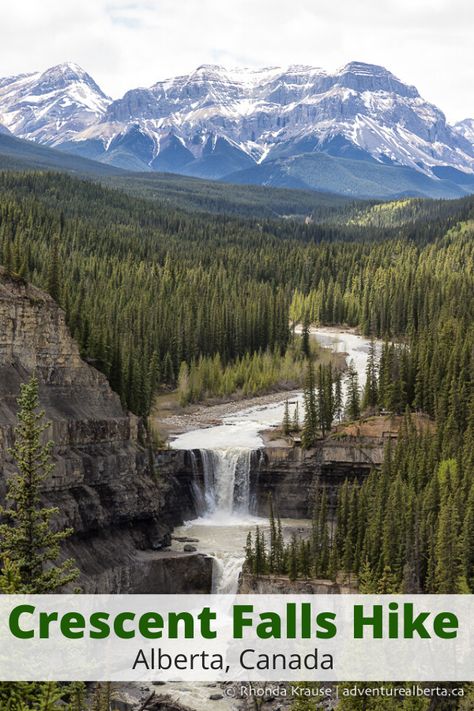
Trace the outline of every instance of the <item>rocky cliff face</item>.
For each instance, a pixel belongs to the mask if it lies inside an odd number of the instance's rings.
[[[312,518],[312,490],[316,485],[326,489],[331,512],[335,510],[339,489],[346,479],[361,481],[375,468],[382,464],[386,437],[364,436],[348,436],[338,440],[332,437],[318,443],[314,449],[304,450],[298,446],[276,446],[272,444],[252,453],[250,469],[250,512],[266,518],[269,513],[269,498],[271,494],[275,509],[282,518]],[[176,516],[181,515],[185,520],[200,516],[196,501],[196,490],[203,491],[205,476],[201,451],[163,450],[157,457],[159,470],[165,472],[168,480],[173,482],[172,492],[168,500],[169,515]]]
[[[271,494],[276,510],[282,518],[312,518],[312,488],[317,485],[323,487],[326,491],[331,512],[336,508],[338,491],[345,479],[362,481],[369,473],[372,468],[380,466],[383,460],[384,440],[368,438],[356,438],[339,441],[330,438],[321,442],[313,449],[305,451],[299,447],[267,447],[263,450],[258,469],[252,474],[256,494],[254,498],[254,512],[262,516],[268,516],[269,496]]]
[[[150,471],[148,451],[140,444],[141,426],[137,418],[123,411],[119,398],[111,389],[105,377],[81,359],[78,348],[67,330],[63,313],[49,296],[21,280],[10,278],[0,269],[0,498],[4,497],[6,480],[15,470],[7,449],[12,445],[20,385],[34,372],[40,380],[40,399],[50,426],[46,436],[54,441],[55,470],[44,486],[44,500],[61,511],[56,523],[62,527],[71,526],[76,533],[66,544],[65,555],[73,555],[81,570],[81,584],[85,592],[205,592],[211,588],[212,562],[201,556],[182,556],[161,550],[169,544],[172,524],[181,522],[178,507],[170,511],[165,504],[172,488],[168,477]]]
[[[339,580],[335,582],[330,580],[319,579],[290,581],[288,577],[275,575],[255,576],[245,571],[240,574],[238,590],[239,594],[299,594],[303,595],[308,594],[322,595],[337,594],[355,594],[358,592],[357,581],[354,576],[351,581],[347,580]]]

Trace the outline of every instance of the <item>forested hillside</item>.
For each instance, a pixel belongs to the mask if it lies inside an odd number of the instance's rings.
[[[250,395],[281,376],[292,378],[312,360],[308,340],[295,338],[292,325],[313,323],[347,325],[385,340],[380,359],[368,358],[368,385],[360,400],[353,369],[348,368],[349,405],[342,415],[341,375],[322,365],[309,383],[318,422],[303,425],[302,446],[313,447],[318,436],[339,436],[330,430],[335,419],[358,419],[361,414],[406,414],[397,444],[387,446],[382,470],[374,470],[362,484],[346,484],[340,489],[336,518],[330,516],[326,494],[316,491],[311,539],[283,542],[277,514],[272,515],[270,540],[265,542],[259,530],[247,543],[247,568],[255,574],[280,573],[292,579],[312,577],[357,580],[362,593],[473,593],[474,585],[474,198],[452,201],[407,200],[384,204],[328,206],[308,221],[222,215],[176,208],[64,175],[4,173],[0,175],[0,261],[13,279],[26,279],[47,290],[65,309],[67,322],[85,357],[108,376],[124,405],[139,415],[148,415],[156,393],[179,385],[185,403],[210,392],[228,396],[237,388]],[[297,425],[286,418],[284,435]]]
[[[325,192],[272,188],[244,185],[240,186],[166,173],[145,172],[141,173],[131,172],[44,146],[2,133],[0,125],[0,171],[35,171],[62,172],[77,178],[92,180],[111,188],[117,188],[134,197],[143,197],[180,210],[277,218],[290,216],[300,219],[312,215],[314,219],[327,219],[331,216],[335,217],[344,209],[351,209],[354,204],[363,202]]]
[[[365,218],[360,209],[344,222],[304,225],[298,222],[249,219],[184,213],[63,175],[3,174],[0,179],[0,227],[1,261],[11,271],[49,290],[66,311],[68,322],[85,355],[109,376],[112,384],[132,411],[147,414],[154,393],[162,382],[174,386],[182,363],[217,354],[224,365],[242,356],[268,349],[284,355],[290,340],[289,319],[302,320],[305,315],[313,321],[359,326],[364,332],[388,338],[416,336],[416,354],[426,354],[433,342],[437,348],[472,338],[474,282],[472,228],[473,198],[450,202],[411,201],[384,211],[384,227],[374,223],[374,207],[368,207]],[[432,391],[441,376],[428,374],[419,405],[434,410]],[[434,358],[425,356],[427,369],[445,360],[442,351]]]

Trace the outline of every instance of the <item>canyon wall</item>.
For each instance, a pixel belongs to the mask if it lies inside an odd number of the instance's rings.
[[[9,277],[0,267],[0,501],[5,495],[7,478],[16,470],[7,449],[12,446],[20,385],[35,373],[39,379],[41,406],[50,425],[44,437],[54,441],[54,471],[44,484],[43,495],[45,504],[60,508],[55,522],[58,527],[72,527],[75,535],[65,543],[63,554],[74,556],[81,571],[80,584],[84,592],[207,592],[211,589],[212,560],[200,555],[173,554],[163,550],[169,545],[172,526],[182,522],[182,514],[174,492],[174,479],[169,467],[151,466],[149,453],[142,443],[144,434],[139,420],[123,410],[118,396],[113,392],[104,376],[81,359],[78,347],[68,332],[63,312],[47,294],[17,278]],[[171,470],[179,469],[175,462]]]
[[[385,442],[384,438],[360,437],[347,437],[339,439],[330,437],[318,442],[314,448],[305,450],[298,446],[267,446],[252,454],[250,476],[250,513],[265,517],[269,515],[269,499],[271,494],[275,510],[283,518],[312,518],[312,492],[317,485],[327,491],[330,512],[335,511],[339,489],[346,479],[362,481],[374,467],[382,465]],[[186,452],[163,450],[158,457],[159,467],[169,471],[168,477],[173,479],[173,502],[180,502],[177,506],[186,520],[197,515],[193,493],[195,486],[203,490],[204,484],[203,460],[200,451]],[[175,508],[176,504],[171,504],[170,509]]]
[[[315,579],[290,581],[288,577],[284,576],[272,575],[256,576],[244,570],[239,577],[239,583],[238,590],[239,594],[287,594],[300,595],[313,594],[317,595],[340,594],[356,594],[358,591],[356,578],[352,575],[352,579],[339,579],[335,582],[330,580],[320,579]]]
[[[321,440],[313,449],[305,450],[298,446],[292,447],[281,447],[267,446],[262,452],[258,467],[252,474],[253,485],[255,489],[254,506],[253,512],[261,516],[267,516],[269,512],[269,497],[271,493],[275,509],[282,518],[312,518],[312,490],[317,486],[326,490],[331,512],[336,508],[338,491],[345,479],[362,481],[374,467],[380,466],[383,460],[384,444],[383,440],[368,438],[347,438],[339,440],[330,437],[325,440]]]

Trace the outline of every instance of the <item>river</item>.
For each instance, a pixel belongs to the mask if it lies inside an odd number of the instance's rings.
[[[249,478],[252,459],[264,445],[261,432],[281,425],[288,393],[282,393],[281,399],[267,404],[245,408],[220,418],[220,423],[214,426],[192,430],[177,436],[170,445],[175,449],[200,450],[204,466],[205,481],[204,488],[195,492],[197,504],[203,515],[174,530],[173,549],[182,550],[183,542],[176,539],[186,537],[197,540],[194,545],[200,552],[209,554],[214,558],[213,577],[213,592],[234,594],[237,590],[238,580],[244,560],[244,549],[247,536],[258,524],[262,530],[268,529],[268,521],[251,515]],[[311,335],[322,347],[329,348],[334,352],[346,354],[346,362],[352,361],[357,371],[361,389],[364,385],[370,341],[352,332],[328,328],[316,328],[311,330]],[[207,711],[209,707],[209,695],[214,691],[206,684],[194,684],[190,687],[183,683],[164,684],[163,690],[197,711]],[[289,537],[296,528],[300,530],[309,526],[308,520],[301,521],[290,519],[281,521],[284,535]],[[229,711],[237,708],[235,701],[225,698],[212,702],[212,708],[216,711]],[[291,408],[299,403],[301,420],[303,416],[303,395],[301,391],[291,395]]]
[[[269,404],[252,407],[246,407],[239,411],[226,416],[222,416],[220,425],[197,429],[181,434],[172,441],[171,446],[177,449],[196,449],[223,450],[231,448],[237,448],[255,450],[263,446],[262,431],[282,424],[285,402],[289,394],[282,393],[280,400]],[[322,347],[329,348],[334,352],[347,354],[347,361],[352,361],[357,371],[361,388],[365,383],[365,373],[370,342],[369,340],[352,332],[339,330],[331,328],[315,328],[311,330],[311,335]],[[291,398],[294,402],[299,401],[302,415],[302,393],[298,393]]]
[[[221,418],[220,424],[183,433],[174,439],[170,446],[177,449],[200,450],[203,462],[205,479],[204,490],[196,491],[201,516],[175,531],[177,537],[187,536],[199,540],[198,549],[215,557],[213,592],[233,593],[237,590],[238,577],[244,559],[243,552],[247,535],[256,525],[265,526],[266,522],[251,515],[249,479],[252,457],[258,456],[258,450],[264,446],[261,432],[281,425],[287,394],[282,393],[280,401],[254,407],[248,407]],[[361,388],[365,383],[365,375],[370,341],[352,332],[328,328],[316,328],[311,330],[311,335],[322,347],[329,348],[334,352],[347,354],[346,359],[353,362],[358,374]],[[303,417],[303,396],[301,391],[292,396],[292,408],[298,402]],[[290,520],[282,522],[287,532],[302,523]],[[175,540],[174,548],[180,548]]]

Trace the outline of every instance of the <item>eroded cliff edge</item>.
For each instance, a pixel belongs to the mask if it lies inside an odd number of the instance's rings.
[[[45,503],[59,508],[58,526],[74,528],[75,534],[67,543],[64,554],[74,556],[81,571],[80,584],[85,592],[208,592],[211,586],[212,560],[200,555],[172,554],[163,550],[169,543],[172,526],[181,522],[179,510],[173,504],[172,478],[151,470],[147,449],[140,444],[140,421],[123,410],[119,398],[111,389],[105,377],[81,359],[78,347],[69,334],[62,311],[47,294],[19,279],[9,277],[0,267],[0,498],[4,498],[6,478],[15,470],[7,451],[12,443],[20,385],[34,372],[40,381],[40,400],[50,426],[47,436],[55,442],[54,454],[55,470],[43,488]]]

